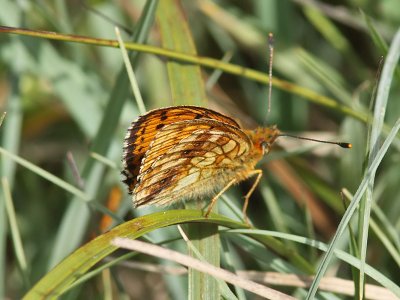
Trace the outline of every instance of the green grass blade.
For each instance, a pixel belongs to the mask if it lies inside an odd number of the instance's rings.
[[[172,101],[174,105],[194,105],[203,106],[207,104],[207,100],[205,92],[205,87],[201,75],[201,70],[199,66],[195,65],[187,65],[174,61],[168,61],[167,66],[168,76],[170,84]],[[175,1],[166,0],[161,2],[158,13],[158,17],[161,31],[163,47],[187,54],[196,55],[196,51],[187,20],[179,3]],[[215,266],[219,266],[220,256],[220,250],[219,237],[217,233],[217,227],[213,225],[195,224],[190,224],[188,230],[189,238],[205,260]],[[190,268],[189,271],[189,299],[198,299],[202,297],[208,297],[211,299],[216,299],[220,298],[220,289],[218,283],[215,279],[208,275]],[[206,201],[186,202],[186,207],[199,209],[205,205]],[[189,248],[189,254],[194,257],[196,256],[193,248]]]
[[[384,65],[378,87],[374,112],[374,119],[372,125],[370,143],[368,148],[369,150],[369,155],[368,162],[370,165],[377,155],[379,139],[383,126],[389,95],[393,75],[400,57],[400,29],[395,36],[389,50],[387,58]],[[363,298],[364,286],[364,273],[363,264],[366,260],[367,247],[370,215],[373,199],[373,193],[375,177],[375,174],[372,174],[366,192],[365,204],[361,206],[361,212],[362,220],[360,225],[361,235],[361,243],[360,250],[362,265],[361,263],[360,276],[360,297]]]
[[[29,277],[29,270],[21,238],[21,235],[17,223],[15,210],[12,199],[10,188],[10,186],[6,177],[2,177],[2,181],[3,195],[5,201],[5,205],[9,222],[12,240],[15,253],[20,269],[25,286],[28,287],[30,286]]]
[[[73,282],[86,273],[88,269],[105,257],[118,249],[110,244],[111,240],[116,237],[125,237],[134,239],[154,230],[160,228],[176,224],[190,222],[199,222],[214,223],[231,228],[244,228],[245,225],[230,220],[224,217],[213,214],[207,219],[204,218],[201,211],[197,210],[172,210],[164,212],[156,213],[131,220],[94,239],[74,252],[49,272],[25,295],[24,299],[37,299],[38,296],[44,299],[59,297]]]
[[[91,200],[89,196],[84,192],[72,185],[61,179],[49,172],[22,158],[12,153],[1,147],[0,148],[0,153],[3,157],[7,157],[13,161],[37,174],[39,176],[49,181],[65,190],[74,195],[80,200],[86,202]]]
[[[145,114],[146,110],[144,102],[140,92],[136,77],[134,74],[132,66],[130,62],[129,57],[126,50],[125,45],[123,41],[118,27],[115,27],[115,30],[120,47],[121,52],[126,69],[134,96],[136,100],[136,103],[138,107],[140,114]]]
[[[207,262],[201,261],[197,259],[179,252],[141,241],[117,237],[111,241],[112,244],[127,250],[136,251],[144,253],[161,258],[173,261],[201,272],[206,273],[213,277],[227,282],[233,285],[236,285],[262,297],[273,300],[294,300],[295,298],[265,286],[240,277],[235,274],[215,266]]]
[[[279,232],[265,230],[249,229],[234,229],[223,233],[229,235],[240,233],[245,235],[250,236],[256,239],[261,236],[264,237],[272,237],[282,239],[299,243],[313,247],[316,249],[326,252],[329,250],[329,245],[319,241],[314,240],[301,236]],[[393,281],[382,273],[375,269],[370,265],[366,264],[365,266],[366,274],[379,283],[383,286],[390,290],[396,295],[400,298],[400,286]],[[335,249],[334,253],[336,257],[350,265],[360,270],[362,262],[358,258],[351,255],[341,250]]]
[[[86,231],[90,215],[87,205],[78,202],[73,199],[65,214],[61,224],[49,262],[49,269],[79,245]],[[123,107],[129,91],[129,82],[127,77],[125,68],[121,68],[116,80],[116,82],[110,94],[104,114],[93,143],[91,150],[101,155],[106,155],[111,141],[118,124]],[[82,172],[82,177],[87,181],[86,192],[93,197],[99,189],[103,172],[103,166],[96,164],[94,160],[89,158]],[[142,22],[147,25],[143,27],[138,27],[135,42],[143,42],[149,31],[151,22]],[[152,20],[154,16],[154,10],[143,11],[143,18]],[[148,5],[154,9],[155,6]]]
[[[314,280],[308,292],[307,299],[313,299],[317,290],[318,285],[328,266],[330,260],[332,256],[334,250],[339,239],[342,235],[345,230],[359,203],[367,188],[368,183],[370,179],[375,173],[380,163],[400,128],[400,118],[396,123],[391,132],[380,149],[376,157],[368,169],[366,175],[362,181],[352,201],[341,220],[335,235],[334,236],[325,255],[324,256],[319,266]]]
[[[160,55],[186,63],[193,64],[210,68],[223,70],[224,72],[239,76],[265,84],[268,84],[269,80],[268,73],[258,71],[229,63],[222,62],[218,60],[206,57],[200,57],[193,55],[155,47],[146,45],[130,43],[126,43],[126,48],[135,51],[140,51],[157,55]],[[310,102],[320,105],[355,118],[364,122],[368,122],[368,115],[362,111],[353,109],[345,105],[339,104],[336,100],[306,88],[275,77],[273,81],[273,86],[299,96]],[[118,42],[113,40],[108,40],[94,39],[87,37],[81,37],[58,34],[56,35],[50,32],[31,31],[23,29],[0,26],[0,32],[9,32],[22,35],[34,36],[38,36],[49,39],[61,40],[113,47],[118,47]],[[386,127],[385,132],[390,131]]]
[[[207,99],[205,93],[205,87],[201,75],[201,70],[199,66],[193,65],[187,65],[174,61],[168,61],[167,64],[168,75],[170,83],[172,100],[174,105],[194,105],[203,106],[207,104]],[[182,8],[176,1],[167,0],[160,2],[158,16],[162,37],[162,41],[163,47],[187,54],[192,55],[196,55],[196,49],[190,33],[189,26],[183,13]]]
[[[178,228],[186,243],[189,249],[189,253],[191,254],[191,257],[194,257],[203,262],[207,263],[207,261],[202,255],[200,251],[195,246],[188,238],[186,234],[180,226],[178,226]],[[218,283],[219,288],[223,297],[229,299],[236,299],[235,295],[232,293],[227,284],[223,280],[216,278],[215,278]]]
[[[20,80],[18,80],[18,70],[12,70],[13,85],[4,108],[6,111],[2,112],[0,129],[1,139],[1,145],[10,152],[17,153],[20,145],[22,122],[22,115],[20,90],[18,87]],[[8,261],[6,247],[8,228],[6,221],[5,199],[3,193],[0,193],[0,298],[6,298],[6,280],[8,276],[6,272],[6,262]],[[13,189],[15,179],[14,178],[16,170],[16,163],[12,160],[7,159],[3,156],[0,156],[0,175],[8,180],[11,190]],[[13,44],[17,44],[16,40]]]

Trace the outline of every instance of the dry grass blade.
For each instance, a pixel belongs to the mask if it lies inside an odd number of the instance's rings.
[[[267,284],[274,285],[295,287],[308,288],[313,280],[313,276],[306,276],[291,274],[285,274],[274,272],[243,271],[242,271],[238,271],[237,274],[244,278]],[[321,280],[320,289],[325,291],[332,292],[344,295],[353,296],[355,295],[354,286],[354,282],[352,281],[334,277],[325,277]],[[365,287],[365,299],[378,300],[382,299],[391,300],[399,299],[390,290],[376,285],[366,284]]]
[[[172,250],[140,241],[123,238],[115,238],[110,242],[115,246],[130,250],[148,254],[157,257],[170,260],[205,273],[247,290],[263,297],[270,299],[296,299],[292,297],[254,282],[242,278],[232,273],[209,264]]]

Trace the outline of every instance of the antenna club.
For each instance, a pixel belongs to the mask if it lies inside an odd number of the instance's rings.
[[[273,47],[274,41],[274,37],[272,32],[271,31],[268,35],[268,43],[270,48]]]
[[[310,138],[303,137],[299,136],[292,135],[284,133],[280,134],[277,135],[281,137],[285,136],[297,139],[305,140],[322,143],[331,144],[337,145],[343,148],[349,149],[352,148],[352,144],[351,143],[341,142],[336,142],[321,140]]]
[[[351,143],[348,143],[342,142],[337,144],[339,145],[339,146],[343,148],[351,149],[353,147]]]

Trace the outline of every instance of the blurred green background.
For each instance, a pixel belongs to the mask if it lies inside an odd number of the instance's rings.
[[[268,86],[242,76],[223,74],[214,82],[211,68],[201,68],[208,99],[203,105],[220,111],[234,118],[247,128],[275,123],[283,131],[307,137],[352,142],[353,150],[345,150],[329,145],[318,145],[281,138],[274,152],[262,161],[264,178],[249,204],[249,217],[258,228],[296,234],[329,242],[346,207],[339,193],[343,187],[354,193],[363,177],[367,152],[368,124],[362,120],[371,112],[380,61],[400,24],[400,2],[396,0],[377,1],[373,0],[309,1],[293,0],[203,1],[180,1],[199,55],[220,59],[229,53],[233,64],[265,72],[268,68],[267,34],[272,31],[275,35],[273,76],[287,81],[346,106],[352,113],[344,113],[300,96],[289,87],[273,88],[271,113],[267,116]],[[122,82],[119,71],[126,82],[125,69],[119,49],[0,33],[0,113],[8,111],[0,130],[1,147],[86,192],[93,201],[89,205],[61,187],[45,179],[44,175],[27,169],[5,155],[0,156],[1,177],[9,183],[19,231],[26,260],[26,268],[18,263],[4,202],[6,190],[3,179],[0,197],[0,298],[18,299],[53,266],[73,250],[116,223],[154,211],[150,209],[134,210],[120,176],[123,139],[128,125],[140,115],[129,86]],[[115,40],[114,23],[131,31],[123,33],[124,41],[132,41],[130,35],[137,27],[146,1],[14,1],[0,0],[0,25]],[[371,214],[374,224],[368,240],[367,262],[400,286],[399,267],[400,236],[399,151],[395,149],[388,153],[377,173],[373,198],[377,205]],[[106,282],[112,282],[111,294],[140,299],[185,299],[187,295],[185,275],[180,277],[114,268],[108,281],[99,275],[69,294],[70,298],[93,298],[103,296]],[[133,65],[147,109],[175,105],[165,57],[140,53]],[[281,270],[272,264],[261,263],[238,244],[234,244],[233,258],[238,269]],[[384,122],[390,127],[400,115],[399,69],[392,83]],[[160,47],[163,36],[158,25],[162,14],[158,11],[143,43]],[[251,186],[251,180],[229,190],[227,195],[239,208],[242,204],[242,197]],[[310,247],[292,244],[293,249],[314,265],[318,264],[319,253]],[[328,275],[351,279],[351,270],[348,265],[334,261]],[[113,223],[104,218],[104,207],[114,210],[119,219]],[[156,241],[176,236],[175,231],[153,233]],[[304,290],[288,288],[284,290],[301,299],[305,294]],[[107,163],[94,159],[91,152],[96,152],[108,159]],[[183,242],[177,241],[173,247],[185,251]],[[272,261],[281,259],[272,252],[266,255]],[[221,200],[220,213],[230,213]],[[336,299],[333,294],[325,293],[321,298]],[[357,234],[357,221],[355,217],[352,230]],[[140,256],[138,260],[145,261],[150,259]],[[190,98],[185,104],[195,104]],[[342,248],[348,251],[345,240]]]

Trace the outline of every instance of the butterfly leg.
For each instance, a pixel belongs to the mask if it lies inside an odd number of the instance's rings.
[[[247,178],[251,177],[255,175],[256,175],[256,178],[252,186],[244,198],[245,199],[242,211],[243,212],[243,216],[245,220],[246,223],[249,224],[249,221],[246,213],[250,197],[256,188],[260,181],[262,177],[262,170],[257,170],[259,169],[251,171],[247,174]]]
[[[226,184],[224,188],[216,195],[213,197],[206,212],[205,217],[208,217],[217,201],[220,196],[234,184],[238,181],[236,180],[238,179],[234,178]]]

